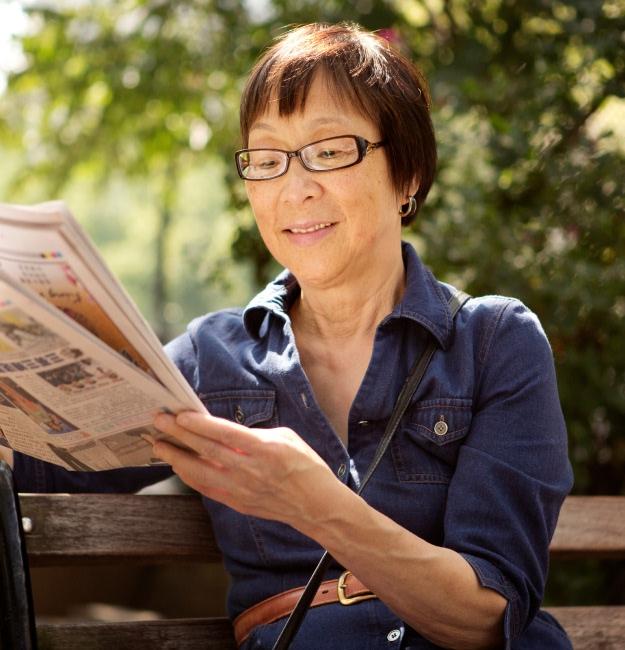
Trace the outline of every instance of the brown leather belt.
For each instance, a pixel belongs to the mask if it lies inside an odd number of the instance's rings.
[[[271,623],[290,614],[305,588],[299,587],[278,594],[266,599],[247,609],[234,620],[234,632],[237,645],[242,645],[254,628],[258,626]],[[368,589],[349,571],[345,571],[338,579],[322,581],[310,607],[314,607],[338,602],[346,606],[377,597]]]

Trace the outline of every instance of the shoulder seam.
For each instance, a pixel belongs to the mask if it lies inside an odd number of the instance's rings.
[[[512,298],[508,298],[501,306],[500,308],[493,318],[489,323],[481,345],[478,359],[482,367],[485,363],[493,341],[495,332],[507,308],[516,301]]]

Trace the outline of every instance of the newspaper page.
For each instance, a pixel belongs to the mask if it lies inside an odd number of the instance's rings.
[[[95,248],[63,202],[55,201],[31,207],[0,204],[0,269],[20,284],[34,291],[136,365],[156,378],[180,399],[193,402],[195,410],[203,411],[204,407],[175,366],[166,356],[159,341],[128,295],[106,266]]]
[[[15,283],[6,274],[0,273],[0,444],[69,469],[94,471],[160,463],[151,456],[151,444],[142,437],[147,434],[159,439],[163,435],[151,426],[154,417],[159,411],[175,412],[194,408],[193,400],[180,401],[152,377],[132,363],[113,351],[59,310],[49,305],[33,292]]]

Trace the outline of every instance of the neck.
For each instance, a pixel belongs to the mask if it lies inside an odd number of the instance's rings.
[[[388,256],[388,262],[381,267],[376,264],[371,264],[368,271],[355,275],[351,279],[329,287],[301,286],[301,295],[291,309],[291,317],[296,334],[315,337],[318,341],[336,342],[373,337],[380,321],[391,312],[403,295],[405,284],[403,260],[401,254]]]

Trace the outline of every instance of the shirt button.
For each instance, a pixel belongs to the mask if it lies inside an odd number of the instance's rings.
[[[397,641],[400,637],[401,635],[400,630],[396,629],[394,629],[389,632],[387,636],[387,640],[391,642]]]
[[[339,478],[343,478],[346,472],[346,466],[343,462],[339,467],[337,471],[337,476],[338,474]]]
[[[370,422],[366,420],[362,420],[357,423],[361,426],[367,426],[369,423]]]
[[[243,411],[239,405],[237,405],[235,409],[234,418],[235,416],[235,421],[240,424],[244,423],[245,415]]]
[[[440,420],[435,423],[434,427],[434,431],[436,435],[441,436],[445,435],[448,431],[448,427],[447,423],[443,420]]]

